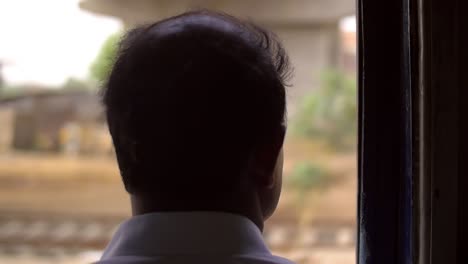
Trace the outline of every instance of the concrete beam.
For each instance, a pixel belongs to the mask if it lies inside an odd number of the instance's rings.
[[[191,9],[204,8],[223,11],[238,17],[249,18],[276,33],[282,41],[289,55],[295,71],[294,77],[291,81],[292,86],[288,91],[288,115],[295,115],[296,107],[303,97],[320,86],[320,76],[325,69],[336,68],[339,52],[339,31],[338,22],[342,17],[354,14],[354,0],[251,0],[247,1],[235,0],[136,0],[132,1],[124,0],[83,0],[79,3],[81,8],[96,13],[103,14],[120,18],[126,27],[132,27],[136,25],[155,21],[178,14]]]
[[[342,17],[354,14],[355,4],[353,0],[254,0],[247,1],[231,0],[180,0],[176,1],[166,0],[135,0],[131,1],[123,0],[83,0],[79,3],[81,8],[95,13],[117,17],[121,18],[128,26],[154,21],[171,16],[175,14],[190,10],[204,8],[226,12],[235,16],[253,18],[251,19],[263,24],[273,25],[284,24],[290,25],[299,24],[303,25],[316,24],[327,24],[336,22]]]

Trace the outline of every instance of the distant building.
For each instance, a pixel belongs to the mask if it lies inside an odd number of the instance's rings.
[[[0,104],[0,153],[10,151],[12,147],[13,135],[13,110],[9,108],[2,108]]]
[[[357,47],[356,32],[350,31],[351,32],[344,31],[346,32],[342,32],[341,37],[342,47],[341,54],[341,58],[340,60],[341,64],[340,68],[344,70],[344,72],[348,73],[349,74],[356,74],[356,70],[357,68],[356,66],[357,62],[356,58],[357,52]]]
[[[2,132],[10,136],[4,136],[0,138],[0,148],[11,149],[59,151],[71,148],[64,145],[72,143],[67,141],[67,127],[73,126],[78,128],[80,136],[79,145],[75,149],[79,152],[100,152],[95,149],[102,145],[106,145],[111,148],[110,138],[105,127],[105,122],[101,105],[96,95],[85,91],[51,91],[43,91],[32,94],[19,96],[12,98],[0,100],[0,118],[2,122]],[[104,133],[104,141],[108,141],[108,144],[99,144],[103,137]],[[68,139],[73,140],[73,136]]]

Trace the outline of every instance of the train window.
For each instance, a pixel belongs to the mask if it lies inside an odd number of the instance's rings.
[[[467,0],[404,0],[392,1],[354,0],[224,1],[215,4],[211,1],[102,1],[97,0],[43,1],[10,0],[0,3],[0,263],[88,263],[98,259],[119,223],[130,216],[130,204],[121,182],[112,145],[97,92],[111,65],[118,40],[125,30],[142,23],[174,15],[189,9],[205,8],[218,10],[252,20],[277,33],[289,54],[296,72],[288,92],[288,134],[285,141],[284,192],[277,212],[266,224],[264,236],[272,251],[300,263],[372,263],[387,264],[466,263],[467,255],[468,192],[467,169],[467,124],[463,118],[467,114],[466,69],[467,24],[463,18],[468,9]]]
[[[43,1],[10,0],[0,2],[0,57],[1,69],[0,98],[0,221],[0,263],[88,263],[98,258],[119,223],[130,216],[130,205],[119,175],[111,143],[97,94],[101,82],[106,76],[118,39],[126,29],[145,22],[174,15],[186,10],[200,8],[215,9],[252,20],[276,33],[282,41],[296,71],[288,89],[288,133],[285,144],[284,189],[280,205],[275,215],[266,224],[264,235],[272,251],[300,263],[355,263],[357,195],[357,132],[356,33],[355,0],[238,1],[230,0],[216,4],[212,1],[103,1],[96,0]]]

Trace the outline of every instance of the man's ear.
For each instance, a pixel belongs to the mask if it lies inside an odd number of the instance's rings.
[[[286,129],[285,127],[282,127],[265,138],[256,148],[254,153],[254,157],[252,165],[252,171],[254,179],[256,183],[259,187],[268,188],[273,187],[275,183],[274,171],[278,160],[279,155],[283,146]]]

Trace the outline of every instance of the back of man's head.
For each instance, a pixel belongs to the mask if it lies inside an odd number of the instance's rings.
[[[224,193],[238,192],[243,184],[249,181],[253,170],[269,170],[274,164],[271,160],[277,157],[281,147],[285,127],[285,78],[289,73],[287,57],[281,45],[272,34],[248,22],[244,22],[227,15],[205,11],[185,13],[185,14],[131,30],[122,40],[119,53],[103,93],[103,99],[121,173],[127,191],[133,194],[156,194],[160,197],[172,197],[176,199],[193,199],[204,196],[215,199]],[[261,146],[275,145],[269,149],[274,152],[270,158],[259,155]],[[263,167],[252,167],[254,163],[267,164]]]

